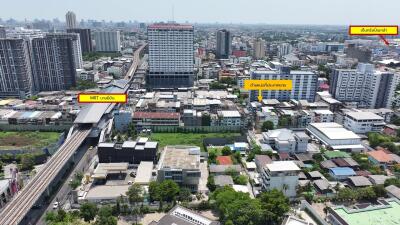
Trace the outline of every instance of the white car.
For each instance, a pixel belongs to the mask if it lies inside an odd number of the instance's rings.
[[[54,202],[53,207],[53,209],[58,209],[59,203],[60,202]]]

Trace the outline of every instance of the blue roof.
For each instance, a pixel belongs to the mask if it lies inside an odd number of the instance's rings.
[[[330,170],[334,175],[339,176],[345,176],[356,175],[356,174],[352,168],[346,167],[333,167],[335,168],[330,168]]]

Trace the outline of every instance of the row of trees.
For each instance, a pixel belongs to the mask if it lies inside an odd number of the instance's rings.
[[[290,209],[289,200],[282,192],[274,189],[274,190],[267,192],[263,192],[260,196],[255,199],[250,198],[248,194],[240,192],[236,192],[232,187],[226,186],[214,191],[210,198],[215,202],[214,205],[215,209],[220,213],[220,221],[227,225],[242,225],[244,224],[249,225],[280,224],[284,216]]]
[[[171,203],[175,204],[177,200],[178,201],[183,202],[188,202],[192,200],[191,191],[187,188],[180,188],[177,183],[171,180],[163,180],[165,181],[159,183],[154,181],[149,184],[149,194],[150,200],[151,202],[156,201],[158,201],[160,209],[162,209],[165,202],[166,203]]]

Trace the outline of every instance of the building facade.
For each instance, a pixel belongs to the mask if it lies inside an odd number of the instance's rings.
[[[118,31],[95,31],[93,35],[94,35],[95,44],[95,48],[97,52],[119,52],[121,51],[121,47],[120,32]]]
[[[77,27],[77,25],[76,16],[74,12],[70,11],[69,10],[66,14],[66,24],[68,29],[72,29]]]
[[[149,72],[146,78],[149,88],[170,88],[189,87],[193,86],[194,68],[193,31],[193,25],[171,24],[154,24],[147,27],[148,38],[149,42]]]
[[[311,71],[299,71],[291,70],[287,67],[283,67],[279,70],[269,70],[271,71],[255,70],[251,71],[251,79],[256,80],[292,80],[292,90],[267,90],[262,92],[263,99],[276,99],[279,101],[288,101],[292,99],[299,100],[306,100],[310,102],[314,102],[316,96],[318,75]],[[258,91],[250,91],[250,101],[257,101]]]
[[[335,69],[332,74],[330,87],[329,91],[333,98],[343,102],[357,102],[359,107],[374,108],[391,108],[395,98],[395,93],[397,85],[400,83],[400,74],[395,71],[376,71],[373,64],[359,63],[357,69]]]
[[[232,53],[232,36],[231,32],[225,29],[217,31],[216,50],[216,55],[218,59],[228,59],[229,57]]]
[[[279,190],[283,192],[286,197],[292,198],[296,197],[296,191],[298,184],[299,177],[298,176],[300,169],[293,161],[273,161],[273,162],[265,165],[261,174],[261,178],[262,180],[261,184],[263,190],[269,191],[273,189]]]
[[[32,72],[29,50],[28,42],[22,39],[0,39],[0,97],[15,97],[24,98],[28,97],[33,94],[34,90],[34,86]]]
[[[33,38],[31,42],[32,46],[32,63],[34,74],[34,78],[35,88],[40,91],[51,91],[66,90],[76,85],[76,52],[77,46],[75,43],[78,39],[77,35],[57,34],[49,34],[42,38]]]
[[[81,51],[83,53],[92,52],[93,50],[92,40],[91,31],[90,29],[76,28],[72,29],[67,29],[67,32],[70,33],[74,33],[79,34],[80,39]]]
[[[265,57],[265,41],[263,39],[259,38],[260,39],[255,40],[253,46],[254,54],[254,58],[257,59],[261,59]]]
[[[380,132],[382,131],[385,124],[384,119],[384,118],[375,114],[371,112],[346,112],[344,118],[344,127],[356,133],[363,134],[370,132]]]

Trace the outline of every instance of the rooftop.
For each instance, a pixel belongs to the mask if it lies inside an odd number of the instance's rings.
[[[355,119],[356,120],[383,120],[385,119],[380,116],[376,115],[375,113],[369,112],[346,112],[346,115],[351,117]]]
[[[344,206],[338,206],[333,208],[334,213],[348,224],[351,225],[375,225],[379,224],[386,225],[398,225],[400,220],[400,201],[393,199],[388,199],[384,204],[376,206],[377,205],[372,205],[362,209],[349,209]]]
[[[274,161],[270,164],[266,164],[266,168],[267,167],[269,171],[273,172],[278,171],[299,171],[300,169],[296,164],[295,162],[291,161]]]
[[[216,160],[219,164],[220,165],[231,165],[233,164],[232,160],[230,156],[217,156]]]
[[[376,161],[385,163],[388,162],[392,161],[392,157],[383,150],[375,150],[377,151],[373,151],[367,152],[368,155],[376,160]]]
[[[358,135],[353,132],[346,129],[341,125],[336,123],[310,123],[309,127],[310,126],[313,127],[318,130],[327,137],[332,140],[337,139],[361,139]]]
[[[334,167],[329,169],[334,175],[339,176],[351,176],[356,175],[356,174],[353,169],[352,169],[348,167]]]
[[[160,165],[160,168],[164,168],[166,167],[170,168],[183,169],[199,169],[200,159],[200,155],[192,151],[194,149],[198,149],[198,147],[194,146],[166,146],[162,152],[162,156],[161,156],[159,161]]]

